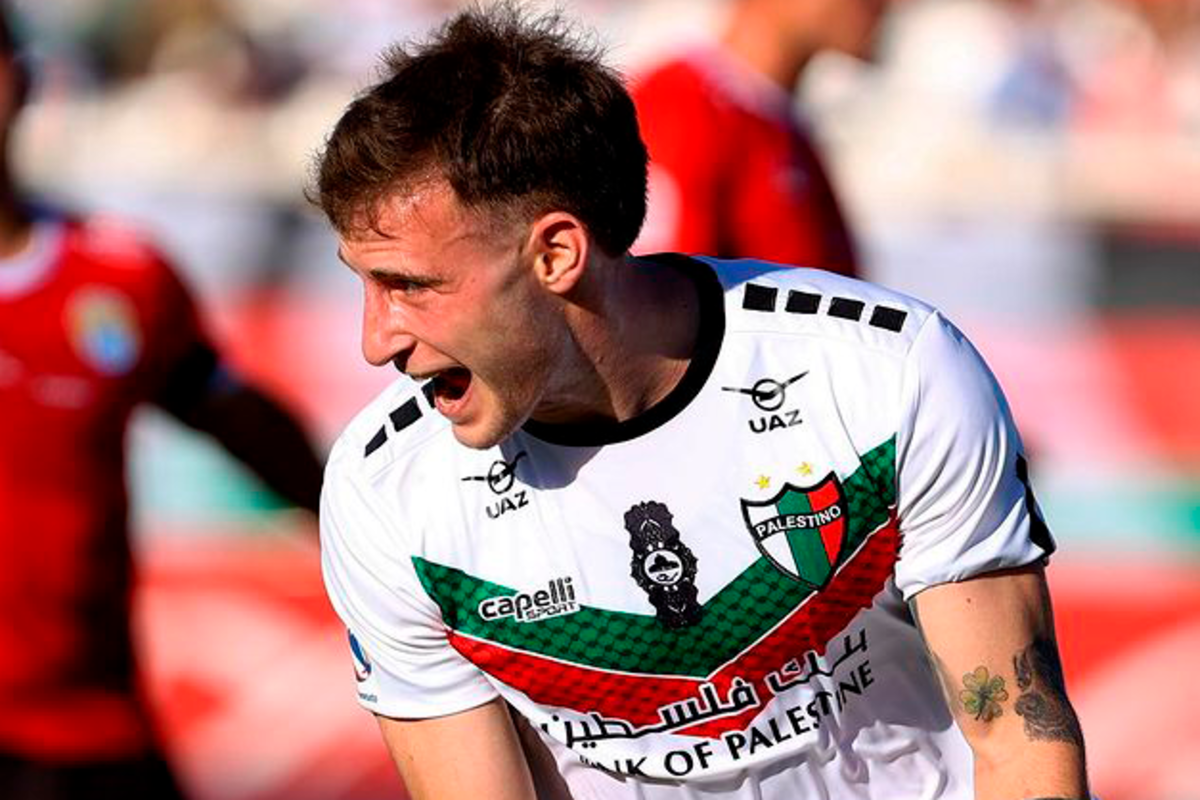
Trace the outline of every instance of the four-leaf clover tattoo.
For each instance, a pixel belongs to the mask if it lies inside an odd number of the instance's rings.
[[[1001,716],[1003,712],[1000,703],[1008,699],[1008,693],[1005,687],[1005,680],[1000,676],[991,676],[985,667],[979,666],[973,672],[963,675],[963,684],[966,688],[958,694],[967,712],[973,715],[976,720],[988,722]]]

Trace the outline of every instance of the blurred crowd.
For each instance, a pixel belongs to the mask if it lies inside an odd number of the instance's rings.
[[[1097,311],[1153,308],[1188,313],[1200,303],[1200,0],[892,0],[871,61],[823,53],[804,71],[795,99],[824,151],[851,226],[861,240],[862,275],[938,303],[967,325],[1092,318]],[[147,227],[172,255],[216,320],[218,333],[245,328],[226,321],[233,312],[256,323],[255,338],[294,352],[293,329],[264,326],[260,308],[303,309],[299,331],[321,323],[327,363],[310,353],[308,383],[279,379],[327,440],[384,377],[344,377],[357,357],[354,283],[337,262],[332,237],[303,197],[312,157],[348,99],[371,79],[381,48],[435,26],[460,0],[15,0],[16,21],[36,78],[32,103],[15,133],[15,160],[24,184],[58,202],[119,214]],[[613,62],[633,76],[720,28],[724,0],[570,0],[559,4],[594,30]],[[145,467],[150,505],[171,505],[171,491],[154,491],[165,466]],[[314,323],[313,298],[342,315]]]
[[[863,158],[877,168],[896,139],[923,150],[919,159],[909,161],[910,176],[885,188],[888,213],[911,207],[912,197],[926,195],[957,205],[981,206],[989,211],[1055,214],[1086,223],[1167,223],[1195,227],[1200,215],[1200,194],[1196,190],[1200,159],[1200,4],[1191,0],[1012,0],[991,2],[927,0],[900,4],[878,68],[866,79],[842,81],[840,96],[829,80],[826,120],[849,140],[862,141]]]
[[[863,225],[899,214],[1002,212],[1196,228],[1200,211],[1200,0],[900,0],[885,29],[876,64],[830,58],[807,76],[800,92],[832,150],[837,172]],[[50,194],[83,199],[156,221],[169,213],[195,234],[174,233],[183,259],[208,291],[221,292],[314,272],[311,250],[294,244],[308,231],[302,191],[311,154],[351,93],[369,78],[380,48],[428,28],[459,2],[446,0],[24,0],[17,4],[39,77],[36,105],[20,132],[20,159],[29,182]],[[620,65],[631,71],[661,55],[662,42],[701,33],[721,12],[720,0],[574,0],[565,7],[593,25]]]

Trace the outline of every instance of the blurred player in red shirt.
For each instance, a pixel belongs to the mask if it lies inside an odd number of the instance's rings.
[[[187,290],[154,245],[119,224],[30,209],[12,183],[7,157],[9,132],[29,84],[6,23],[0,22],[0,285],[0,798],[176,798],[180,792],[159,750],[141,691],[130,631],[131,558],[125,482],[125,437],[133,408],[148,400],[194,428],[210,433],[289,502],[315,511],[320,488],[320,460],[295,420],[277,404],[231,374],[207,338]]]
[[[713,45],[695,47],[652,67],[632,85],[642,131],[651,156],[648,217],[635,252],[674,251],[732,257],[747,257],[817,267],[856,276],[860,268],[852,238],[809,125],[797,112],[793,94],[800,74],[818,51],[829,50],[864,57],[870,53],[878,24],[888,0],[730,0],[722,35]]]

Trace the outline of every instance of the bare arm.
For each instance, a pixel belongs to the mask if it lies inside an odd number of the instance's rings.
[[[558,769],[554,756],[528,720],[510,707],[509,712],[531,772],[538,800],[571,800],[572,796],[569,787]]]
[[[1088,797],[1082,731],[1066,693],[1054,632],[1050,599],[1042,567],[1035,566],[983,575],[970,580],[933,587],[918,594],[911,604],[954,715],[975,756],[975,791],[977,800],[1078,799]]]
[[[497,699],[473,709],[444,717],[416,720],[402,720],[378,717],[383,737],[413,800],[535,800],[534,785],[505,702]]]

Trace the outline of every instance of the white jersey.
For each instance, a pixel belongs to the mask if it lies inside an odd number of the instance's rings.
[[[421,718],[469,709],[501,695],[541,733],[576,798],[970,798],[971,755],[948,710],[905,602],[924,588],[1042,559],[1054,548],[1029,495],[1019,440],[997,383],[963,335],[930,306],[874,285],[813,270],[699,259],[687,264],[704,296],[701,341],[685,377],[670,396],[640,417],[604,429],[527,424],[499,446],[481,452],[460,445],[419,385],[401,377],[357,417],[339,439],[328,465],[321,517],[324,576],[332,603],[349,628],[361,704],[384,717]]]

